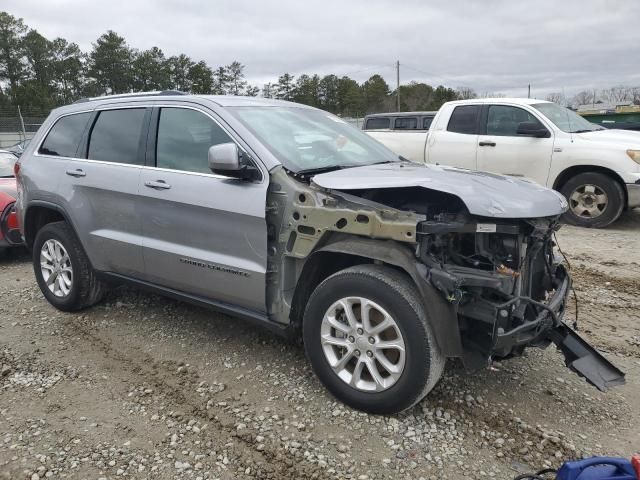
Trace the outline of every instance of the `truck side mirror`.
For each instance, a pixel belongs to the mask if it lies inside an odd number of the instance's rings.
[[[243,165],[241,162],[241,153],[237,145],[231,142],[211,146],[208,151],[208,161],[209,167],[213,173],[243,180],[256,180],[260,178],[260,172],[254,165]]]
[[[544,127],[538,123],[534,122],[522,122],[518,124],[517,134],[520,135],[538,138],[549,138],[551,135],[549,131]]]

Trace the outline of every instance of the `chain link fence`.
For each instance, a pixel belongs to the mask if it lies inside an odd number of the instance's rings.
[[[0,109],[0,148],[7,147],[31,138],[42,124],[51,110],[36,107],[2,106]]]

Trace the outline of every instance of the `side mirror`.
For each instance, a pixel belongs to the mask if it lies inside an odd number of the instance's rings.
[[[538,138],[549,138],[551,135],[549,131],[545,128],[539,124],[535,122],[522,122],[518,124],[517,134],[520,135]]]
[[[255,180],[260,178],[260,174],[258,169],[251,165],[241,165],[241,154],[236,143],[230,142],[211,146],[208,151],[208,162],[210,170],[217,174],[244,180]]]

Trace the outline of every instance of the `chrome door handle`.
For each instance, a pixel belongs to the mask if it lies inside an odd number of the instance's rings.
[[[81,169],[77,169],[73,170],[69,169],[70,170],[66,170],[66,174],[70,176],[76,177],[85,177],[86,175],[86,173]]]
[[[165,181],[161,180],[156,180],[158,181],[148,181],[143,184],[147,187],[152,188],[158,190],[163,190],[170,189],[171,185],[167,184]]]
[[[478,145],[481,146],[486,146],[495,147],[496,145],[496,143],[491,141],[480,141]]]

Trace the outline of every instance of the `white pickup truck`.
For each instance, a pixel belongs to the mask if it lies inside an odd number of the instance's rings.
[[[526,178],[559,191],[567,198],[569,205],[565,218],[568,223],[588,227],[604,227],[615,221],[624,210],[640,206],[640,132],[605,129],[589,122],[574,112],[554,103],[540,100],[496,98],[446,102],[437,113],[428,130],[420,129],[368,128],[368,117],[364,124],[366,132],[400,155],[415,162],[448,165]],[[401,117],[406,125],[411,123],[412,113],[390,114],[394,125]],[[377,120],[378,125],[385,125],[383,121]],[[385,116],[378,114],[375,118],[380,119]]]

